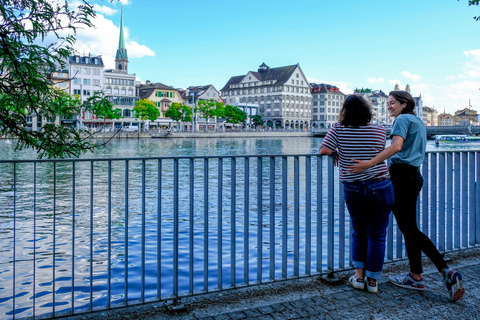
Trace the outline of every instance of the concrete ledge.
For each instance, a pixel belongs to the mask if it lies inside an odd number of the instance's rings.
[[[277,137],[313,137],[313,133],[309,132],[291,132],[285,131],[249,132],[239,131],[237,132],[198,132],[174,132],[165,137],[165,133],[149,133],[127,132],[118,133],[114,138],[127,139],[150,138],[172,139],[199,138],[254,138]],[[95,133],[92,138],[109,138],[113,136],[113,133]]]

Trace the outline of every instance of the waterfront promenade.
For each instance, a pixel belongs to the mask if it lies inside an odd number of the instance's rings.
[[[424,258],[425,276],[428,285],[424,292],[399,288],[388,283],[387,276],[408,270],[408,265],[405,261],[390,263],[385,266],[383,280],[379,283],[379,294],[371,294],[366,291],[358,291],[347,285],[347,278],[353,271],[347,271],[337,274],[338,282],[328,283],[317,277],[300,280],[293,280],[232,291],[212,294],[184,299],[178,310],[169,310],[162,302],[80,316],[68,317],[72,320],[95,319],[204,320],[264,319],[454,319],[480,319],[480,290],[477,276],[480,272],[480,247],[446,254],[450,266],[462,272],[466,291],[464,299],[455,303],[449,301],[440,275],[428,260]]]

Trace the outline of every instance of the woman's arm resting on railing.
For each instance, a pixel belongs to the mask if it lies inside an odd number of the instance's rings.
[[[325,146],[324,146],[320,148],[319,152],[323,155],[333,156],[334,166],[338,166],[339,156],[338,152],[329,148]]]

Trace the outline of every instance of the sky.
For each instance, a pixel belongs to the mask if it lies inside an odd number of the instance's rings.
[[[472,17],[480,15],[480,6],[468,6],[468,0],[412,0],[396,1],[374,0],[352,1],[298,0],[294,1],[254,0],[231,1],[225,0],[112,0],[89,0],[94,4],[97,15],[93,22],[96,28],[79,30],[75,46],[79,53],[102,55],[106,68],[114,68],[114,58],[118,45],[121,10],[123,5],[125,39],[129,60],[129,73],[136,73],[137,80],[159,82],[176,88],[212,84],[219,91],[232,76],[244,75],[249,71],[256,71],[264,61],[271,68],[299,64],[308,80],[312,82],[336,85],[344,94],[351,94],[355,88],[367,88],[389,92],[398,83],[402,90],[409,83],[413,96],[422,96],[425,106],[433,107],[439,112],[453,113],[468,106],[480,112],[480,22],[476,22]]]

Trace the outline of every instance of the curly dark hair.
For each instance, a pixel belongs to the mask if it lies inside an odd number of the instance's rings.
[[[397,91],[393,91],[389,92],[389,96],[393,96],[396,100],[402,104],[406,103],[406,107],[402,110],[401,114],[411,114],[415,115],[414,108],[415,110],[415,101],[411,94],[406,91],[403,91],[399,90]]]
[[[344,102],[340,111],[339,118],[339,123],[345,126],[356,127],[363,126],[369,123],[372,119],[372,108],[369,102],[363,97],[352,94],[347,96]]]

